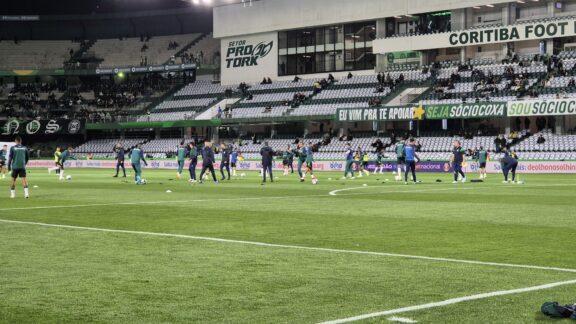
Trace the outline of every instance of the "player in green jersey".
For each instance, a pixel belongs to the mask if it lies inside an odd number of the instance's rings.
[[[24,192],[25,198],[29,198],[29,191],[27,179],[26,168],[29,158],[29,153],[27,147],[22,145],[22,140],[18,135],[15,139],[15,145],[10,148],[10,151],[8,163],[8,169],[11,173],[12,180],[11,181],[11,193],[10,198],[14,199],[16,195],[15,188],[17,178],[20,177],[24,188]]]
[[[176,152],[178,165],[177,179],[181,179],[181,174],[185,165],[185,163],[187,155],[186,148],[184,144],[184,142],[181,142]]]
[[[478,163],[480,175],[480,179],[485,179],[486,177],[486,166],[487,162],[489,159],[489,153],[482,147],[484,146],[480,146],[478,153]]]

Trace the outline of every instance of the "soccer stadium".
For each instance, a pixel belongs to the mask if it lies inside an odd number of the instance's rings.
[[[4,2],[0,11],[0,323],[567,323],[576,319],[576,195],[576,0],[343,0],[25,0]]]

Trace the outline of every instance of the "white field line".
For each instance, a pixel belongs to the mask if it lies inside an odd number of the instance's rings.
[[[323,322],[320,324],[337,324],[346,323],[373,318],[377,317],[390,315],[411,312],[428,309],[446,306],[459,303],[484,299],[500,296],[517,294],[553,288],[566,285],[571,285],[576,284],[576,280],[571,280],[567,281],[564,281],[516,289],[497,291],[448,299],[443,301],[411,306],[377,312],[345,318]]]
[[[439,191],[462,190],[472,190],[478,188],[470,187],[461,187],[453,186],[455,187],[448,188],[432,189],[432,187],[427,187],[427,189],[407,190],[393,191],[389,191],[374,193],[368,193],[371,194],[377,194],[390,193],[392,194],[399,193],[424,192],[429,191],[432,193]],[[364,186],[362,187],[357,187],[335,190],[330,192],[329,195],[334,196],[343,196],[352,195],[354,194],[340,195],[336,194],[343,191],[348,191],[360,189],[371,188],[376,188],[374,187]],[[363,193],[358,193],[353,195],[365,194]]]
[[[467,264],[499,267],[554,271],[561,272],[576,273],[576,269],[530,265],[489,262],[435,257],[412,255],[391,253],[341,249],[290,245],[228,239],[209,237],[180,234],[164,233],[140,231],[115,229],[111,229],[46,223],[0,219],[0,223],[27,225],[56,228],[112,233],[139,235],[159,237],[167,237],[183,239],[207,241],[214,242],[247,245],[283,249],[292,249],[310,251],[334,253],[364,255],[410,259]]]
[[[0,210],[5,212],[10,211],[35,210],[39,210],[69,208],[98,207],[111,206],[149,205],[164,204],[182,204],[204,202],[216,202],[237,201],[266,200],[289,199],[315,198],[324,197],[329,197],[325,194],[319,194],[317,195],[306,195],[284,196],[272,196],[250,197],[228,198],[211,198],[187,200],[181,200],[169,201],[171,200],[153,201],[125,202],[103,203],[86,204],[66,205],[41,206],[27,207],[0,208]],[[368,195],[372,195],[388,193],[404,193],[429,191],[422,189],[420,190],[386,191],[374,193],[367,193]],[[474,189],[472,188],[458,188],[454,187],[449,189],[449,190],[462,189],[467,190]],[[434,189],[430,191],[439,191],[448,190],[448,187],[445,189]],[[372,187],[360,187],[363,188],[379,188],[372,185]],[[351,195],[359,195],[358,193],[348,194]],[[347,188],[351,190],[355,188]],[[338,195],[342,197],[346,195]],[[329,195],[335,196],[330,193]]]
[[[394,317],[387,318],[387,320],[392,322],[409,323],[417,323],[417,321],[409,318],[399,317],[394,316]]]

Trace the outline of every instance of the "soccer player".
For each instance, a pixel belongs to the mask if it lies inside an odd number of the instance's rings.
[[[369,159],[369,155],[368,152],[364,151],[362,157],[362,162],[361,173],[364,172],[368,177],[370,174],[370,172],[368,170]]]
[[[282,153],[282,159],[283,167],[284,173],[283,171],[283,176],[287,176],[289,174],[289,170],[291,162],[292,159],[293,161],[293,153],[290,145],[288,145],[286,150]]]
[[[4,179],[6,175],[6,165],[7,149],[7,145],[3,145],[2,149],[0,151],[0,173],[2,174],[1,178]]]
[[[139,185],[147,183],[142,179],[142,172],[141,161],[144,162],[145,166],[147,166],[147,162],[145,159],[144,154],[141,148],[140,149],[140,144],[138,144],[133,148],[130,153],[130,157],[132,166],[135,173],[135,185]]]
[[[188,182],[193,183],[197,182],[196,175],[196,168],[198,160],[198,151],[194,142],[190,142],[188,146],[189,146],[188,151],[188,156],[190,161],[189,168],[190,178]]]
[[[69,149],[64,150],[61,154],[59,158],[58,165],[60,169],[59,176],[59,180],[64,180],[64,175],[65,163],[68,159],[75,160],[77,159],[72,155],[72,151],[73,151],[72,147],[67,148]]]
[[[348,177],[349,174],[352,179],[354,179],[354,172],[353,168],[354,162],[354,152],[352,148],[350,143],[347,143],[345,147],[346,149],[346,159],[345,166],[344,179]]]
[[[306,157],[305,161],[306,165],[306,169],[300,182],[304,182],[307,174],[310,173],[313,182],[317,180],[316,176],[313,173],[313,165],[314,161],[313,154],[313,146],[312,142],[308,142],[308,146],[304,147],[305,155]]]
[[[360,163],[361,157],[361,149],[362,148],[358,147],[354,155],[354,164],[359,174],[358,177],[362,177],[361,162]]]
[[[509,181],[508,176],[511,171],[512,177],[512,182],[515,182],[516,178],[516,171],[518,164],[517,158],[518,160],[518,158],[516,154],[512,152],[510,152],[505,149],[504,152],[504,156],[501,161],[502,170],[503,170],[504,179],[503,183],[509,183]]]
[[[288,164],[290,168],[292,175],[294,172],[293,166],[294,158],[295,155],[293,150],[291,150],[290,153]]]
[[[478,153],[478,160],[480,176],[480,179],[485,179],[487,174],[486,173],[486,166],[487,162],[489,159],[489,153],[485,150],[483,146],[480,146]]]
[[[52,171],[55,171],[57,175],[58,174],[60,173],[60,169],[59,162],[61,154],[61,148],[58,146],[55,151],[53,155],[54,157],[55,167],[49,168],[48,167],[48,172],[50,175]]]
[[[461,146],[461,142],[458,140],[453,140],[453,149],[451,159],[450,161],[454,172],[454,179],[453,183],[457,183],[459,174],[462,176],[461,182],[466,183],[466,177],[462,169],[462,166],[465,161],[465,149]]]
[[[177,175],[177,179],[181,179],[181,174],[184,168],[187,153],[186,152],[186,148],[184,144],[184,141],[182,141],[179,146],[176,153],[177,157],[178,168]]]
[[[274,150],[270,147],[269,148],[268,142],[264,142],[264,146],[260,149],[260,154],[262,158],[262,169],[263,183],[266,183],[266,173],[268,172],[270,176],[270,182],[274,182],[273,173],[272,174],[273,162],[273,158],[275,154]]]
[[[118,177],[119,171],[121,167],[122,169],[124,179],[126,176],[126,172],[124,164],[125,162],[125,150],[124,146],[120,143],[117,143],[115,147],[114,146],[113,151],[116,155],[116,162],[117,160],[116,169],[116,174],[112,177]]]
[[[297,144],[297,148],[294,151],[295,155],[298,157],[297,170],[302,183],[304,181],[303,179],[304,175],[302,171],[302,167],[306,161],[306,151],[304,145],[305,144],[301,141]]]
[[[220,145],[221,149],[221,161],[220,168],[221,176],[222,176],[221,180],[225,180],[226,178],[224,173],[224,169],[226,169],[228,178],[229,181],[230,179],[230,162],[231,148],[225,144],[223,143]]]
[[[406,167],[404,176],[405,184],[408,184],[408,175],[411,170],[413,184],[417,184],[416,175],[416,161],[420,162],[420,159],[416,152],[415,141],[412,137],[409,141],[408,145],[405,145],[404,149],[405,165]]]
[[[402,166],[405,165],[404,149],[405,145],[404,140],[402,137],[396,144],[395,148],[395,152],[397,156],[397,174],[398,178],[396,179],[401,179],[402,170]]]
[[[220,183],[219,182],[216,176],[213,164],[215,161],[214,152],[212,148],[212,143],[208,140],[206,140],[205,143],[203,150],[202,148],[203,167],[200,176],[200,184],[203,184],[203,177],[207,170],[211,172],[213,179],[216,184]]]
[[[232,172],[232,176],[236,177],[237,165],[239,155],[239,151],[238,150],[235,146],[232,150],[230,157],[230,164]]]
[[[376,164],[375,169],[373,174],[375,174],[379,171],[380,174],[383,174],[384,166],[383,167],[383,162],[384,156],[383,149],[377,151],[376,159],[375,164]]]
[[[29,198],[29,191],[27,179],[26,169],[26,165],[29,160],[29,153],[27,148],[22,145],[22,139],[18,136],[16,136],[15,141],[16,145],[11,147],[9,156],[8,165],[8,170],[11,171],[11,189],[10,198],[15,198],[16,194],[15,187],[17,178],[20,177],[24,188],[24,192],[25,198]]]

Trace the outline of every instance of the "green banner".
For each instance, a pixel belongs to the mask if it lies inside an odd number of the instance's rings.
[[[425,106],[426,115],[426,119],[463,119],[474,118],[497,117],[506,117],[506,109],[507,105],[506,102],[484,102],[482,103],[458,104],[451,104],[429,105]]]
[[[424,115],[424,110],[420,105],[419,107],[413,106],[404,106],[400,107],[385,107],[363,108],[359,108],[337,109],[337,120],[342,122],[351,121],[355,122],[358,121],[394,121],[407,120],[422,119]]]
[[[508,117],[525,116],[557,115],[576,115],[576,99],[556,99],[552,100],[535,100],[513,101],[508,102]]]

